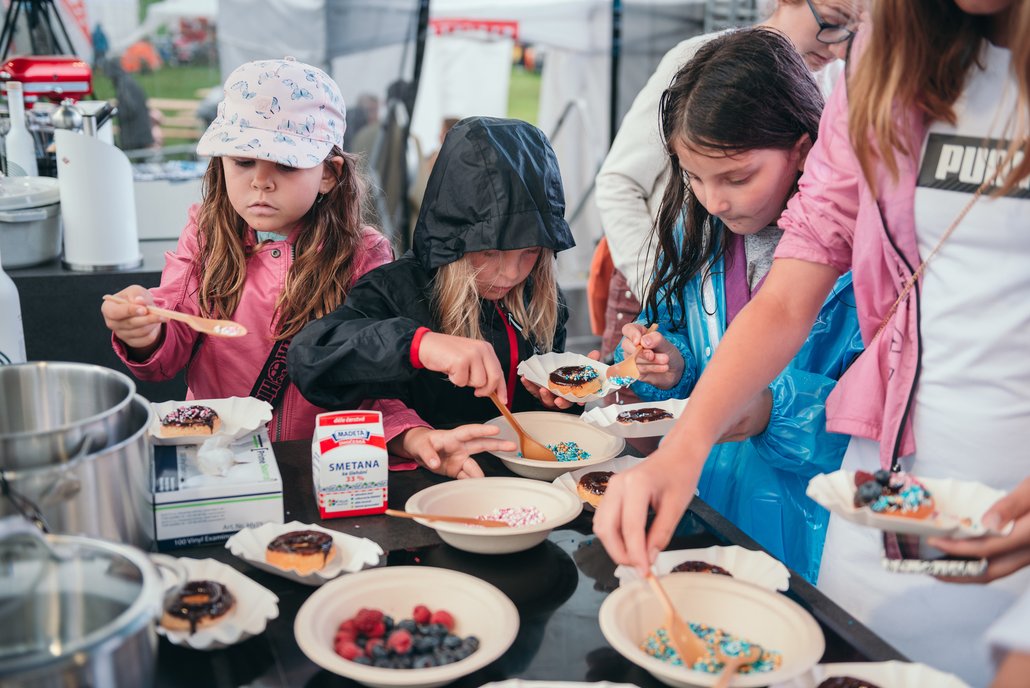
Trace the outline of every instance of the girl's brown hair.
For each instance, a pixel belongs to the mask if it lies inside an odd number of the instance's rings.
[[[501,301],[502,305],[522,327],[524,336],[542,352],[552,351],[558,315],[558,300],[556,279],[554,270],[555,256],[551,249],[542,249],[535,265],[527,279],[509,291]],[[434,276],[432,291],[433,308],[441,333],[479,340],[483,339],[480,327],[481,301],[475,282],[477,272],[466,254],[458,260],[438,268]],[[527,288],[530,292],[527,300]]]
[[[291,338],[309,321],[326,315],[342,303],[353,278],[353,258],[360,249],[365,212],[365,186],[357,171],[357,159],[334,146],[324,164],[337,180],[333,188],[313,204],[301,221],[306,229],[298,233],[293,250],[295,256],[283,290],[277,301],[273,322],[277,323],[275,339]],[[200,279],[199,308],[205,316],[230,319],[239,304],[246,275],[245,222],[232,206],[228,197],[221,158],[210,160],[203,183],[203,200],[198,218],[199,250],[195,262]],[[343,158],[344,164],[341,174],[328,161],[335,157]]]
[[[916,153],[922,141],[912,141],[897,119],[898,113],[914,109],[930,121],[955,122],[954,104],[963,91],[969,71],[975,67],[993,18],[968,14],[960,9],[953,0],[876,0],[872,5],[872,29],[858,65],[848,80],[850,140],[866,178],[875,191],[874,164],[879,157],[895,179],[898,173],[897,154],[911,155]],[[1018,109],[1010,123],[1007,135],[1011,136],[1010,159],[1019,150],[1025,151],[1030,103],[1030,43],[1026,35],[1030,25],[1030,1],[1013,3],[1009,23],[1013,68],[1019,88]],[[1000,193],[1005,193],[1030,172],[1030,156],[1024,156],[1004,180]]]

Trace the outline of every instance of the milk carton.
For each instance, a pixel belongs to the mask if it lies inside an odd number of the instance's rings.
[[[388,505],[387,493],[388,459],[381,412],[375,411],[340,411],[323,413],[317,416],[312,446],[312,461],[314,488],[321,519],[384,513]]]

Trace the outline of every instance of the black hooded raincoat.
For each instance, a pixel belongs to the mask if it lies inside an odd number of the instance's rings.
[[[545,134],[535,127],[519,120],[471,118],[458,123],[446,137],[430,177],[413,239],[413,249],[396,261],[369,272],[353,286],[344,305],[322,319],[310,323],[293,339],[288,356],[290,376],[307,399],[319,406],[332,409],[354,408],[365,399],[399,398],[435,428],[482,422],[498,415],[489,399],[475,397],[472,388],[456,388],[444,374],[412,366],[409,350],[418,327],[439,331],[431,304],[435,271],[473,251],[518,249],[541,246],[557,252],[575,245],[564,217],[565,202],[557,161]],[[520,385],[515,370],[520,361],[535,354],[534,345],[521,334],[519,325],[495,302],[480,300],[482,336],[492,344],[506,376],[513,411],[539,410],[543,407]],[[568,313],[561,295],[553,351],[563,351]]]

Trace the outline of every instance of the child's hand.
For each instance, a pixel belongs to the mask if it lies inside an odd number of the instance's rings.
[[[454,478],[483,478],[483,472],[471,455],[485,451],[515,451],[517,447],[514,442],[502,440],[488,439],[498,433],[500,429],[496,426],[471,424],[448,430],[441,430],[424,427],[411,428],[402,434],[400,451],[395,452],[413,459],[432,472]]]
[[[419,360],[425,368],[446,374],[451,382],[457,386],[475,388],[475,396],[486,397],[492,393],[496,394],[503,404],[508,400],[504,373],[492,346],[486,342],[431,332],[424,335],[419,345],[418,352]]]
[[[148,290],[138,285],[132,285],[114,295],[134,305],[128,305],[105,300],[102,304],[101,311],[107,327],[125,344],[133,358],[137,360],[145,360],[156,348],[162,334],[163,319],[159,316],[148,313],[146,307],[154,304],[153,298]]]
[[[684,360],[678,349],[666,340],[662,334],[656,331],[648,333],[646,328],[636,323],[631,323],[624,326],[622,330],[623,335],[622,350],[627,357],[636,352],[638,344],[642,347],[636,357],[636,362],[640,375],[640,381],[662,389],[670,389],[678,383],[682,376],[684,368]]]
[[[575,403],[555,395],[549,388],[538,385],[522,375],[521,380],[523,385],[529,393],[542,403],[546,408],[553,408],[561,410],[570,408]],[[593,360],[600,361],[600,352],[595,350],[586,355]],[[580,406],[584,406],[584,402],[577,402]]]

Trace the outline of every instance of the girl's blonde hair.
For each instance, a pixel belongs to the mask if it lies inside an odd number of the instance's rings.
[[[334,146],[324,164],[337,181],[330,191],[319,198],[300,221],[305,229],[298,234],[293,248],[294,258],[284,288],[277,301],[273,320],[276,324],[275,339],[291,338],[308,322],[328,314],[341,304],[352,281],[355,255],[361,249],[365,210],[365,184],[357,172],[357,159]],[[245,282],[247,253],[243,241],[248,225],[232,206],[228,196],[221,158],[211,158],[203,183],[203,200],[198,218],[199,250],[195,261],[200,280],[200,313],[213,318],[231,318],[239,304]],[[341,174],[328,161],[335,157],[343,158],[344,164]]]
[[[527,279],[509,291],[500,302],[522,328],[523,336],[542,352],[552,351],[558,316],[558,298],[554,267],[554,251],[544,248],[541,252],[533,269]],[[437,268],[432,285],[432,307],[441,332],[450,335],[482,340],[480,296],[475,281],[478,272],[473,266],[470,258],[467,254],[458,260]],[[526,288],[532,290],[527,303]]]
[[[876,0],[872,5],[872,30],[858,66],[849,79],[849,132],[852,145],[866,178],[875,191],[874,164],[879,157],[896,180],[898,173],[897,155],[914,155],[922,141],[912,141],[897,119],[898,113],[914,109],[930,121],[956,122],[954,104],[963,91],[970,71],[975,67],[992,18],[968,14],[959,9],[953,0]],[[1030,108],[1030,15],[1030,1],[1013,3],[1009,26],[1013,69],[1018,86],[1018,107],[1005,134],[1013,140],[1008,152],[1011,160],[1019,150],[1026,151]],[[1000,193],[1006,193],[1030,173],[1030,155],[1024,155],[1000,185]]]

